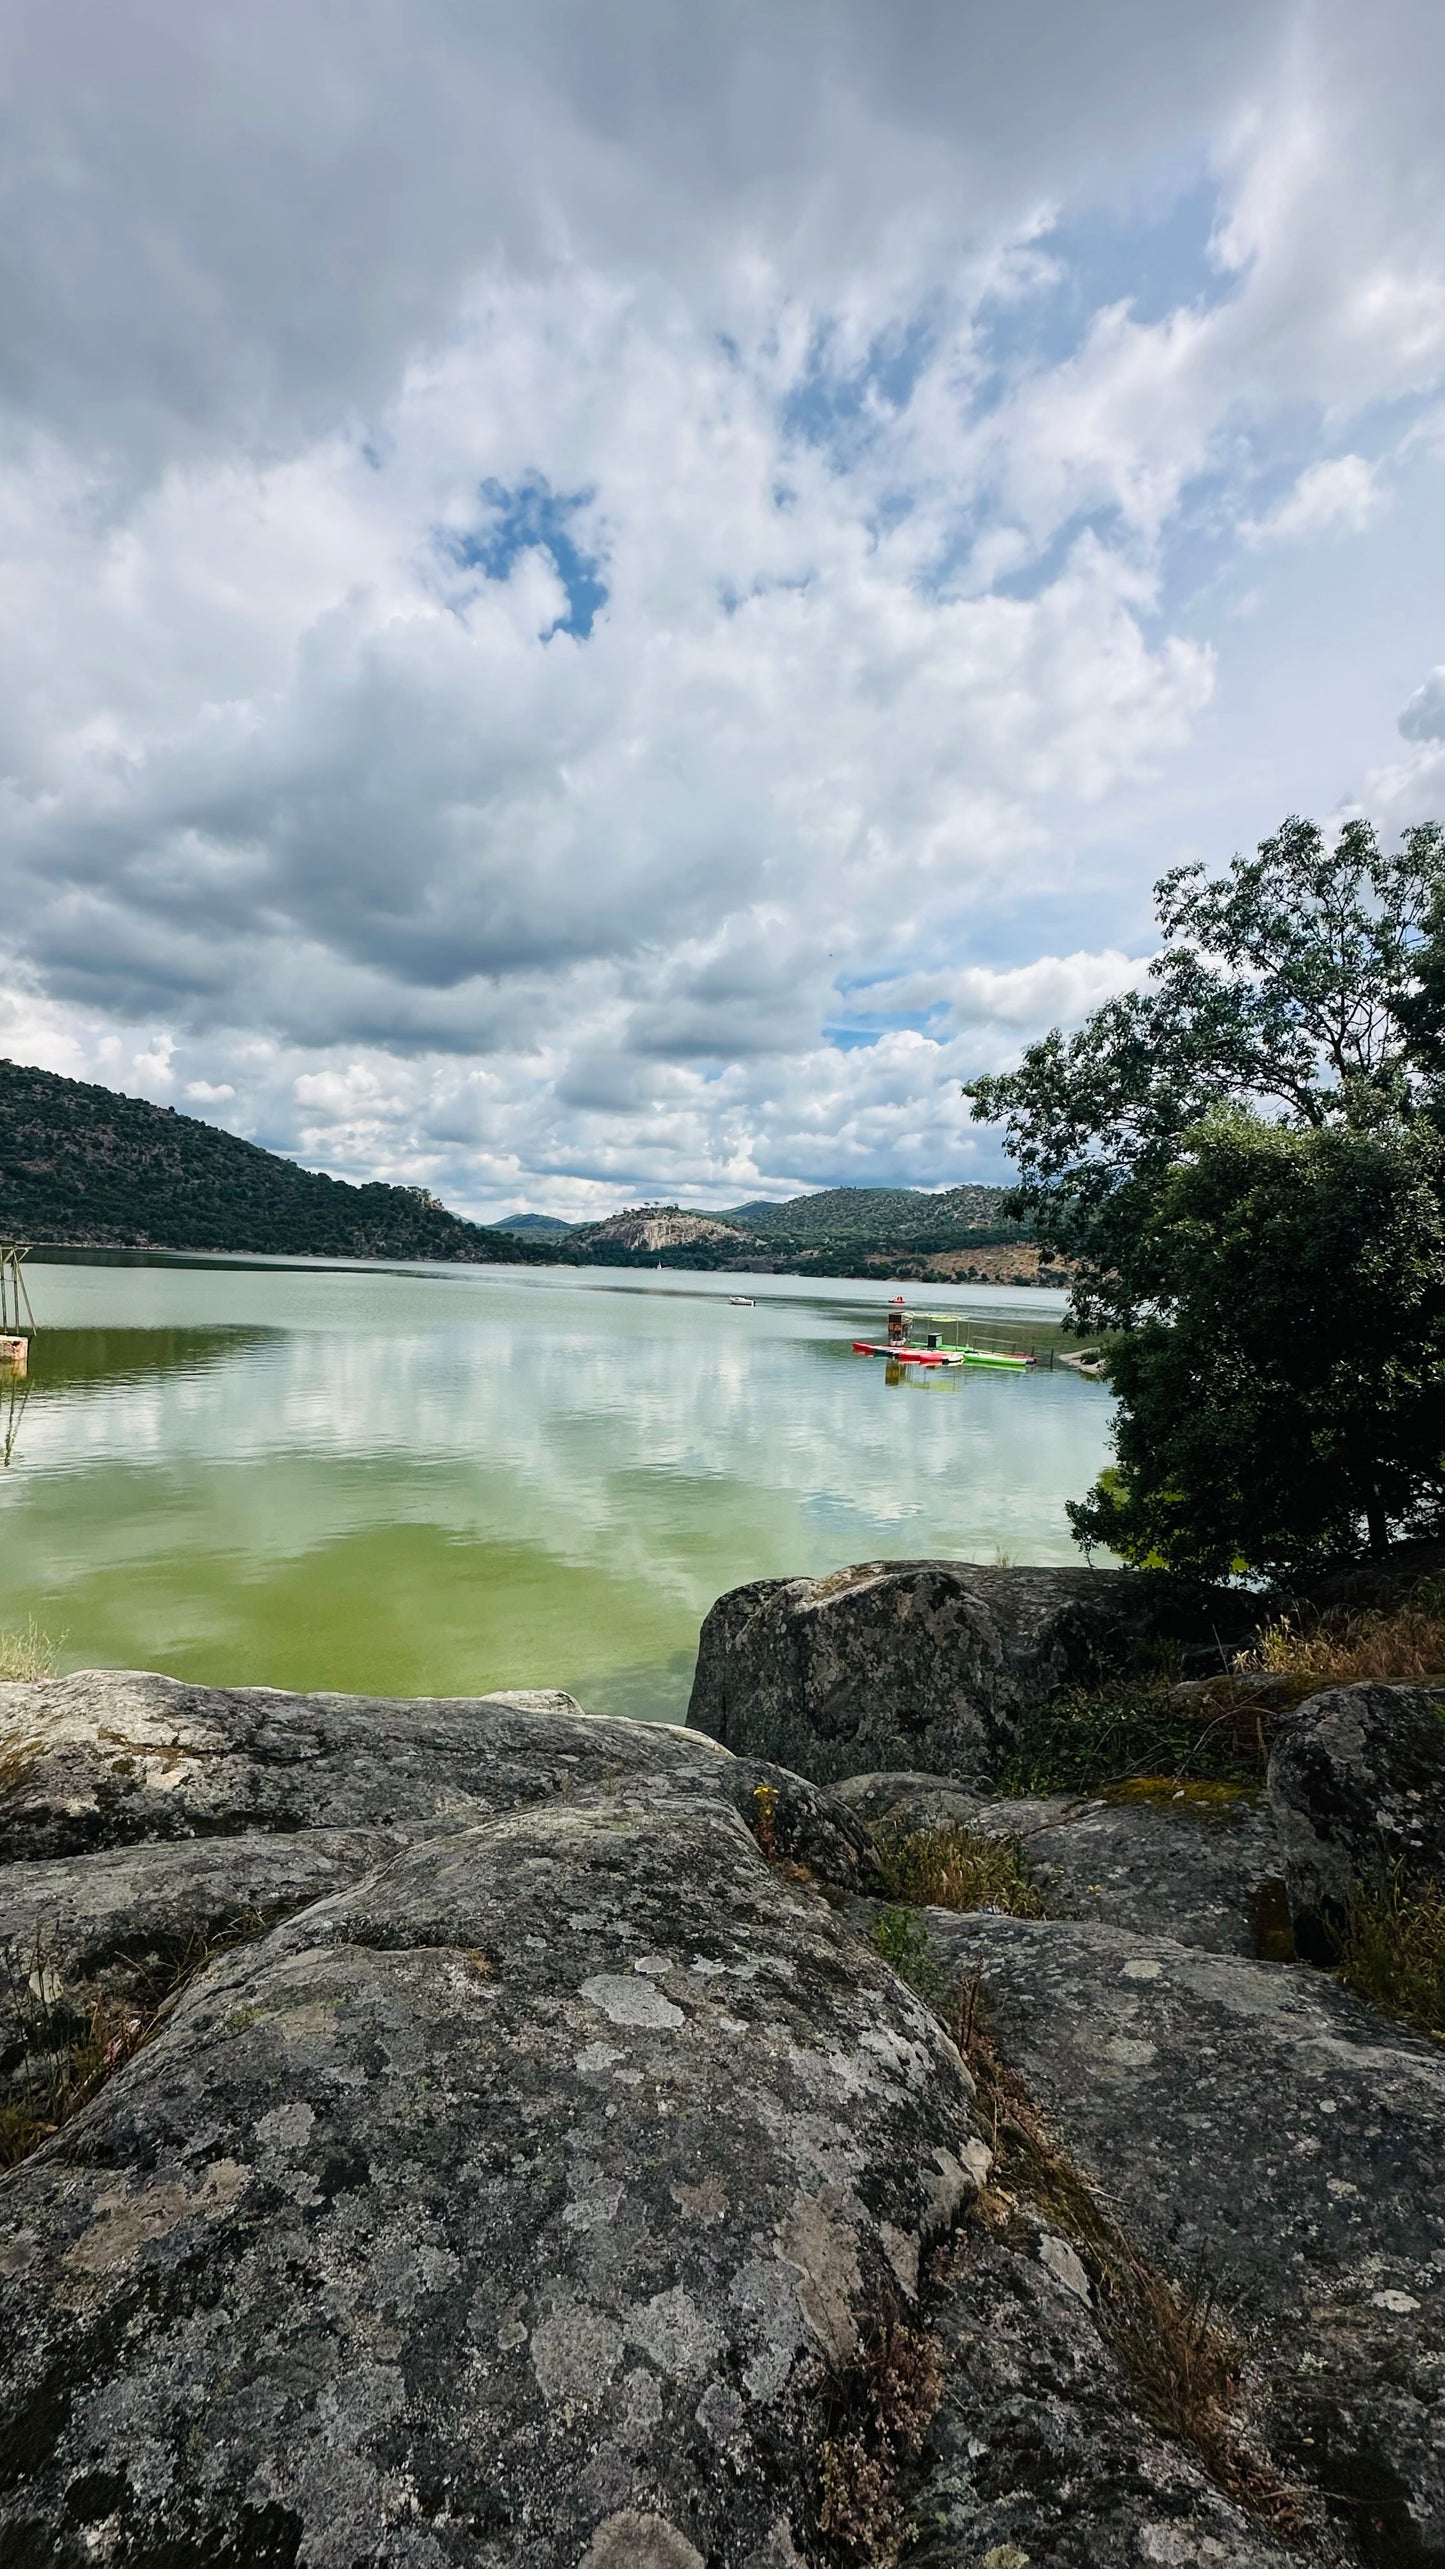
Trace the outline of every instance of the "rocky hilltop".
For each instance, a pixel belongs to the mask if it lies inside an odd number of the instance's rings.
[[[662,1252],[694,1251],[706,1247],[742,1268],[748,1264],[748,1252],[757,1245],[750,1236],[721,1220],[669,1207],[630,1208],[599,1222],[574,1227],[566,1234],[566,1256],[588,1262],[607,1263],[610,1258]]]
[[[99,1673],[0,1688],[0,1928],[8,2012],[0,2073],[0,2560],[18,2569],[859,2569],[1387,2569],[1445,2559],[1445,2052],[1370,2009],[1318,1966],[1262,1958],[1260,1914],[1321,1918],[1364,1859],[1374,1809],[1404,1881],[1439,1867],[1445,1736],[1429,1689],[1347,1688],[1306,1701],[1280,1725],[1267,1798],[998,1797],[987,1771],[1019,1707],[1076,1662],[1136,1647],[1135,1596],[982,1587],[949,1597],[929,1564],[890,1611],[934,1655],[927,1699],[896,1692],[907,1653],[878,1661],[872,1720],[853,1707],[853,1746],[923,1741],[925,1772],[834,1757],[832,1789],[700,1732],[590,1717],[563,1695],[410,1703],[193,1688],[156,1676]],[[946,1828],[1007,1848],[1027,1887],[1014,1912],[901,1907],[883,1894],[890,1833]],[[876,1565],[833,1598],[879,1593]],[[948,1695],[947,1650],[969,1665]]]

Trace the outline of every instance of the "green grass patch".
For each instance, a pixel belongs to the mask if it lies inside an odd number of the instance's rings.
[[[1351,1905],[1340,1962],[1340,1976],[1347,1986],[1385,2013],[1427,2034],[1445,2036],[1445,1888],[1435,1883],[1408,1890],[1397,1872],[1382,1882],[1361,1890]]]
[[[869,1929],[870,1941],[886,1963],[925,2001],[935,2001],[944,1987],[946,1975],[931,1955],[927,1930],[913,1909],[897,1906],[882,1912]]]
[[[1181,1702],[1172,1679],[1151,1678],[1123,1679],[1098,1691],[1068,1690],[1027,1714],[1021,1724],[998,1789],[1005,1795],[1063,1793],[1088,1790],[1136,1779],[1247,1784],[1258,1780],[1266,1757],[1257,1709],[1224,1684],[1206,1699]]]
[[[1126,1777],[1101,1787],[1101,1799],[1113,1806],[1182,1807],[1203,1818],[1224,1817],[1237,1810],[1241,1802],[1257,1799],[1256,1787],[1243,1781],[1213,1777],[1181,1779],[1177,1774],[1159,1776],[1139,1775]]]

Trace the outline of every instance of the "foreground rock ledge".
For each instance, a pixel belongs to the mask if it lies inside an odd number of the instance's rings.
[[[95,2100],[5,2180],[0,2312],[5,2418],[0,2557],[16,2563],[588,2563],[771,2559],[810,2558],[820,2389],[880,2326],[912,2308],[923,2247],[954,2220],[986,2166],[965,2069],[935,2022],[809,1888],[765,1861],[730,1800],[735,1764],[702,1743],[534,1703],[385,1707],[194,1692],[155,1680],[90,1679],[15,1691],[8,1728],[35,1748],[7,1803],[12,1836],[30,1844],[94,1841],[105,1812],[132,1844],[8,1869],[30,1925],[52,1875],[73,1946],[87,1865],[113,1923],[119,1861],[143,1932],[149,1858],[172,1905],[180,1831],[225,1830],[233,1897],[273,1829],[334,1809],[336,1854],[358,1877],[210,1963]],[[364,1823],[419,1832],[399,1849],[367,1850]],[[451,1792],[437,1791],[444,1739],[453,1740]],[[489,1792],[511,1811],[471,1817]]]
[[[1102,2188],[1132,2202],[1119,2159],[1144,2170],[1130,2217],[1163,2267],[1203,2235],[1178,2223],[1196,2146],[1211,2158],[1209,2200],[1283,2243],[1267,2306],[1273,2346],[1360,2408],[1348,2450],[1364,2463],[1398,2427],[1408,2454],[1382,2524],[1418,2542],[1398,2555],[1309,2500],[1287,2545],[1146,2415],[1086,2263],[1049,2215],[993,2175],[972,2080],[941,2026],[847,1923],[872,1885],[862,1818],[819,1788],[682,1731],[588,1717],[561,1695],[413,1703],[193,1689],[154,1677],[98,1674],[0,1690],[0,1924],[13,2010],[104,2007],[148,1977],[177,1984],[141,2047],[0,2183],[0,2559],[7,2569],[809,2569],[901,2560],[918,2569],[1261,2569],[1432,2561],[1426,2339],[1389,2389],[1388,2326],[1422,2304],[1429,2246],[1361,2239],[1384,2279],[1364,2338],[1314,2306],[1302,2225],[1282,2221],[1289,2157],[1271,2148],[1273,2012],[1318,1979],[1055,1921],[934,1920],[939,1955],[985,1973],[1000,2033]],[[1310,2075],[1344,2077],[1327,2183],[1408,2182],[1404,2224],[1426,2228],[1442,2121],[1429,2048],[1379,2041],[1387,2149],[1377,2147],[1369,2027],[1308,2021]],[[1078,2114],[1166,2043],[1110,2016],[1169,1988],[1175,2007],[1148,2116]],[[1313,2479],[1305,2409],[1282,2405],[1282,2455]],[[1086,2058],[1060,2080],[1058,2043],[1083,2008]]]

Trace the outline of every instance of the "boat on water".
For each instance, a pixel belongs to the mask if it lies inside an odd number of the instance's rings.
[[[737,1307],[752,1308],[756,1307],[756,1298],[739,1295],[732,1295],[728,1297],[730,1306]]]
[[[925,1368],[944,1367],[963,1361],[959,1351],[922,1350],[894,1344],[882,1344],[856,1340],[851,1342],[853,1352],[870,1356],[882,1356],[901,1364],[909,1364]]]
[[[924,1369],[970,1366],[1015,1372],[1033,1369],[1038,1361],[1032,1353],[976,1347],[959,1337],[962,1324],[956,1315],[909,1315],[900,1293],[887,1306],[886,1341],[852,1340],[853,1352],[870,1356],[880,1355],[895,1362]],[[917,1327],[925,1330],[925,1343],[919,1347],[912,1342],[911,1332]],[[944,1344],[944,1332],[953,1331],[953,1344]]]
[[[1037,1359],[1029,1353],[978,1349],[965,1345],[949,1348],[916,1348],[908,1344],[871,1342],[855,1340],[851,1342],[853,1352],[871,1356],[882,1356],[900,1364],[909,1364],[924,1368],[965,1366],[969,1365],[1011,1371],[1021,1371],[1036,1367]]]

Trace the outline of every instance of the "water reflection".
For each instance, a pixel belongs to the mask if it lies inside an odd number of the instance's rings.
[[[69,1393],[111,1387],[169,1372],[192,1372],[229,1361],[280,1332],[232,1327],[83,1328],[50,1328],[31,1342],[30,1379],[47,1393]]]
[[[719,1590],[744,1580],[890,1554],[1072,1559],[1062,1500],[1086,1488],[1104,1458],[1108,1394],[1067,1374],[935,1376],[895,1401],[913,1370],[854,1358],[848,1332],[868,1294],[767,1294],[741,1312],[716,1292],[608,1290],[564,1274],[255,1271],[221,1268],[49,1271],[20,1470],[0,1487],[0,1624],[35,1616],[68,1634],[67,1661],[157,1665],[191,1677],[399,1692],[471,1692],[502,1683],[570,1683],[601,1708],[681,1715],[698,1623]],[[1006,1304],[998,1328],[1023,1343]]]
[[[21,1374],[5,1368],[0,1370],[0,1468],[8,1470],[17,1458],[18,1438],[32,1386],[32,1378],[28,1372]]]

